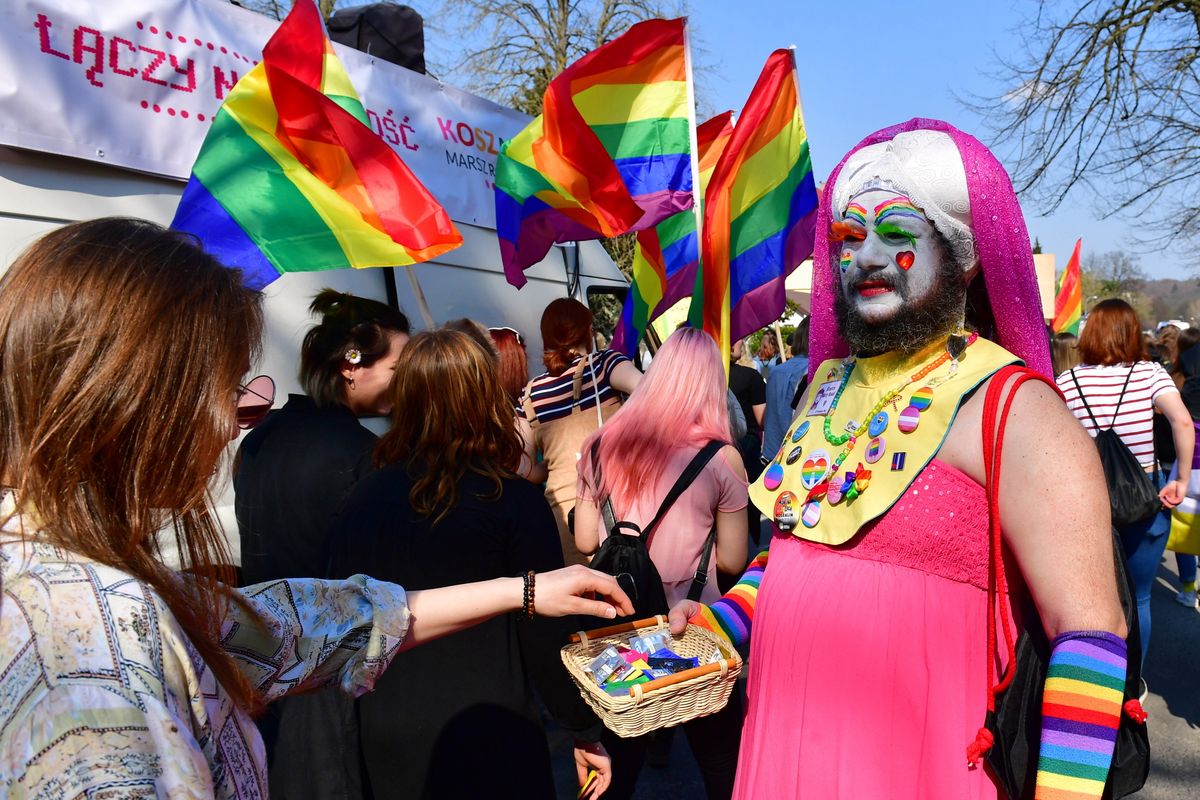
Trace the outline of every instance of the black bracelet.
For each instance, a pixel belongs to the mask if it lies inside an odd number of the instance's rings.
[[[523,575],[523,600],[522,611],[525,618],[530,619],[534,617],[535,613],[535,572],[532,569]]]

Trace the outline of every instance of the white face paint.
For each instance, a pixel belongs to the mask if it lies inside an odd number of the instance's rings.
[[[889,322],[907,305],[920,303],[936,288],[942,259],[948,257],[939,246],[934,228],[927,218],[908,198],[887,190],[873,189],[854,196],[844,214],[844,221],[833,225],[832,237],[841,239],[842,248],[840,253],[841,287],[846,302],[869,326]]]

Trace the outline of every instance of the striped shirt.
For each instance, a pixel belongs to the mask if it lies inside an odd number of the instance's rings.
[[[1074,374],[1095,419],[1095,424],[1089,415],[1070,372],[1059,375],[1056,382],[1065,395],[1067,406],[1093,437],[1100,431],[1112,427],[1144,468],[1154,466],[1153,412],[1159,397],[1165,393],[1179,391],[1165,369],[1159,363],[1144,361],[1132,365],[1087,365],[1074,368]],[[1129,382],[1123,398],[1120,393],[1128,376]]]
[[[530,398],[536,419],[540,423],[547,423],[569,415],[575,403],[573,395],[574,372],[583,356],[578,356],[558,377],[545,373],[533,379],[530,384]],[[579,410],[589,410],[596,406],[598,397],[601,404],[622,396],[610,383],[612,372],[622,363],[631,363],[627,357],[616,351],[605,349],[592,354],[592,365],[583,367],[580,398],[578,404]],[[520,413],[525,416],[523,408]]]

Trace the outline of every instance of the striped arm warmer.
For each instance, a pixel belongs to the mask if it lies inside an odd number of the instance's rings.
[[[711,606],[700,605],[700,611],[688,621],[724,636],[737,647],[748,642],[759,587],[768,559],[768,550],[763,549],[754,559],[736,585],[726,594]]]
[[[1126,641],[1109,632],[1075,631],[1061,634],[1053,641],[1043,696],[1042,727],[1035,800],[1088,800],[1102,796],[1112,760],[1124,695],[1127,661]]]

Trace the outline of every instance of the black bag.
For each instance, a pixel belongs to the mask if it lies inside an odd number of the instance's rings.
[[[995,710],[988,712],[985,726],[993,734],[993,744],[987,754],[987,763],[1001,790],[1012,800],[1026,800],[1034,796],[1040,743],[1042,699],[1050,650],[1040,619],[1034,611],[1028,615],[1015,647],[1015,655],[1009,669],[1012,681],[995,702]],[[1124,695],[1126,702],[1121,714],[1113,758],[1103,798],[1120,798],[1141,790],[1149,774],[1149,740],[1144,714],[1138,702],[1129,699],[1139,697],[1141,684],[1141,649],[1135,596],[1125,565],[1122,546],[1115,529],[1113,533],[1114,565],[1117,588],[1129,633],[1127,637],[1127,672]],[[994,457],[989,435],[996,429],[993,413],[1008,374],[1023,373],[1008,396],[1010,403],[1018,384],[1027,379],[1045,379],[1018,366],[1001,370],[989,387],[983,422],[985,459],[997,465],[1002,442],[996,438]],[[996,546],[992,544],[989,571],[998,585],[1004,585],[1002,558],[997,565]],[[988,464],[988,501],[999,482],[999,467],[993,476]],[[994,609],[989,608],[989,625],[994,624]],[[998,536],[998,521],[992,534]],[[1007,405],[1001,418],[1007,415]]]
[[[1129,449],[1112,428],[1101,431],[1072,368],[1070,373],[1088,415],[1097,431],[1095,440],[1109,491],[1112,523],[1115,527],[1120,528],[1145,520],[1162,510],[1162,505],[1153,482]],[[1115,421],[1122,400],[1133,371],[1132,366],[1120,394],[1113,416]]]
[[[331,40],[416,72],[425,73],[423,17],[410,6],[379,2],[338,10],[329,17],[327,27]]]
[[[714,455],[725,445],[715,439],[699,451],[669,491],[651,522],[643,529],[631,522],[616,520],[609,499],[604,499],[602,510],[608,535],[589,564],[591,568],[616,577],[619,585],[629,595],[638,617],[666,614],[669,610],[661,578],[649,555],[648,548],[649,538],[678,498],[698,476]],[[691,589],[697,592],[697,580],[701,590],[707,578],[708,558],[716,527],[710,533],[706,552],[701,560],[701,567]],[[598,447],[593,447],[592,456],[597,486],[599,481]]]

